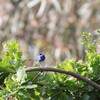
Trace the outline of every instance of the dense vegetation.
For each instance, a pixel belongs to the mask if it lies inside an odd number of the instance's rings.
[[[52,72],[41,71],[42,67],[40,70],[36,71],[33,70],[38,67],[34,67],[33,67],[31,71],[27,70],[31,68],[26,68],[25,64],[25,60],[22,59],[22,53],[18,48],[18,44],[16,41],[12,41],[10,44],[6,43],[3,43],[4,50],[0,52],[2,52],[2,56],[0,59],[0,100],[12,99],[15,100],[40,100],[40,98],[43,98],[43,100],[99,100],[100,98],[100,53],[97,53],[96,50],[96,44],[99,43],[100,43],[100,39],[96,40],[93,41],[92,35],[90,33],[84,32],[83,35],[82,43],[85,44],[86,48],[86,54],[84,58],[85,59],[78,60],[74,59],[70,60],[65,60],[59,64],[58,63],[55,67],[55,69],[61,69],[65,71],[71,72],[72,74],[67,75],[62,72],[63,73],[58,73],[54,71],[53,70],[52,66],[51,65]],[[72,77],[75,75],[73,74],[83,77],[87,80],[90,80],[89,83],[80,78],[76,77]],[[92,85],[91,86],[91,82],[95,83],[96,86]],[[48,65],[46,68],[48,69]],[[37,66],[40,67],[39,65]]]

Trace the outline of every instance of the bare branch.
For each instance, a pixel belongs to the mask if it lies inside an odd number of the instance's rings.
[[[39,71],[47,71],[56,72],[64,74],[67,74],[72,76],[87,83],[92,86],[96,89],[100,90],[100,85],[99,85],[87,78],[79,75],[75,73],[65,70],[57,68],[45,67],[34,67],[36,68],[32,67],[28,67],[27,69],[26,67],[26,72]]]

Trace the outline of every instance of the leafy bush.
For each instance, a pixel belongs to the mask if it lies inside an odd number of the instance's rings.
[[[43,98],[43,100],[99,100],[100,98],[100,89],[98,89],[88,84],[82,80],[81,80],[70,75],[67,75],[55,72],[49,73],[48,72],[28,71],[26,73],[26,69],[25,62],[22,58],[22,54],[18,49],[18,43],[14,41],[13,40],[11,44],[5,43],[3,43],[4,49],[4,51],[2,51],[2,56],[0,59],[0,100],[12,99],[15,100],[41,100],[39,99]],[[67,70],[68,72],[75,73],[80,76],[88,78],[92,81],[94,81],[100,88],[100,54],[96,52],[96,41],[92,42],[92,35],[89,33],[84,32],[83,34],[83,38],[82,42],[86,45],[87,49],[86,50],[86,56],[84,61],[82,60],[78,60],[78,61],[74,59],[70,60],[66,60],[61,63],[57,65],[56,64],[56,69],[62,69],[66,71]]]

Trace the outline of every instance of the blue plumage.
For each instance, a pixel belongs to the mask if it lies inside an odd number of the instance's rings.
[[[45,54],[43,53],[41,53],[37,56],[36,61],[41,62],[43,62],[45,59]]]

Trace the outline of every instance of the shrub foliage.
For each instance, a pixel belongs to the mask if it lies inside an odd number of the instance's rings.
[[[43,100],[99,100],[100,98],[100,90],[95,88],[92,86],[83,81],[73,77],[74,76],[68,75],[67,75],[55,72],[41,72],[36,71],[26,72],[25,60],[22,59],[22,52],[20,52],[18,48],[18,44],[16,41],[12,41],[9,45],[8,43],[3,43],[3,46],[4,48],[2,52],[1,50],[2,56],[0,59],[0,100],[12,99],[15,100],[41,100],[39,99],[43,98]],[[96,43],[100,40],[92,40],[92,36],[90,33],[84,32],[83,35],[82,43],[85,44],[86,48],[86,55],[84,60],[81,60],[83,59],[77,61],[76,59],[68,60],[66,60],[61,63],[56,65],[55,67],[58,68],[76,73],[76,74],[87,78],[99,85],[100,83],[100,54],[96,52]]]

